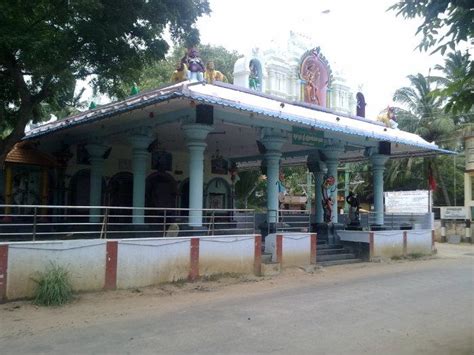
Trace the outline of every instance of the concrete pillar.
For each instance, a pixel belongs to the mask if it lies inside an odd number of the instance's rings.
[[[90,157],[89,160],[91,165],[90,174],[90,191],[89,206],[102,206],[102,199],[101,201],[102,194],[102,186],[103,170],[104,160],[103,156],[109,147],[99,144],[88,144],[86,147]],[[99,216],[101,212],[100,208],[91,208],[89,221],[92,223],[99,223],[101,220],[100,216]]]
[[[375,154],[370,157],[373,172],[374,196],[374,206],[375,220],[375,224],[380,225],[384,225],[384,180],[384,176],[385,164],[389,157],[385,155]]]
[[[338,185],[337,170],[339,163],[339,158],[342,154],[344,152],[344,148],[342,146],[334,145],[332,146],[327,146],[324,151],[324,154],[326,158],[327,174],[329,176],[333,176],[335,180],[334,185],[332,189],[331,198],[333,202],[332,219],[333,224],[338,222],[338,206],[337,202],[338,192],[337,187]]]
[[[346,198],[349,194],[350,190],[350,175],[349,164],[345,164],[344,175],[344,213],[348,214],[350,209],[350,207],[346,200]]]
[[[189,225],[192,227],[202,227],[202,221],[204,171],[204,152],[207,145],[205,140],[209,132],[213,130],[212,126],[201,124],[186,124],[181,127],[185,133],[187,145],[189,152]]]
[[[265,132],[262,141],[266,149],[265,156],[267,171],[267,221],[270,225],[277,222],[278,211],[279,207],[279,178],[281,151],[282,146],[286,142],[286,138],[281,134],[274,133],[270,130]]]
[[[315,207],[315,223],[324,223],[324,216],[322,204],[322,198],[323,200],[322,191],[322,186],[325,175],[327,171],[327,167],[323,161],[319,160],[319,153],[315,156],[309,156],[307,164],[308,168],[313,174],[314,178],[315,194],[315,201],[314,199]]]
[[[139,131],[135,132],[129,139],[132,146],[132,162],[133,184],[133,219],[132,217],[133,224],[144,224],[144,219],[145,195],[147,167],[150,163],[150,154],[148,148],[153,139],[151,135],[151,129],[147,128],[144,128]]]

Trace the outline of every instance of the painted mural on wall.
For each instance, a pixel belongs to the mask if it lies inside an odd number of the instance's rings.
[[[331,73],[327,62],[320,52],[319,46],[318,47],[307,52],[303,55],[300,67],[300,79],[302,80],[304,91],[303,97],[305,102],[321,106],[326,107],[326,96],[327,90],[330,80]]]

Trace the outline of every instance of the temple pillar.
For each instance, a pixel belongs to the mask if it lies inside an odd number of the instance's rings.
[[[89,205],[96,207],[102,205],[102,186],[104,158],[105,153],[109,147],[99,144],[89,144],[85,146],[89,154],[89,160],[91,165],[90,174],[90,192]],[[96,223],[100,222],[100,216],[101,212],[100,208],[90,208],[90,213],[89,221],[92,223]]]
[[[5,164],[5,203],[7,205],[11,205],[13,201],[13,170],[11,165],[7,163],[8,164]],[[12,219],[11,214],[11,207],[5,207],[4,210],[4,214],[3,221],[6,222],[11,222]]]
[[[307,163],[308,168],[313,174],[315,182],[314,184],[315,188],[315,201],[314,199],[315,207],[315,222],[319,224],[324,222],[324,215],[322,202],[323,198],[322,191],[322,186],[325,174],[326,174],[327,170],[325,163],[318,158],[320,157],[316,157],[309,155]]]
[[[330,222],[337,223],[338,221],[338,204],[337,202],[338,192],[337,188],[338,184],[338,177],[337,170],[339,163],[339,158],[342,154],[344,152],[344,148],[342,146],[338,146],[329,146],[325,148],[324,153],[326,160],[325,160],[327,168],[327,176],[334,176],[334,185],[330,196],[333,202],[332,213],[332,221]]]
[[[274,225],[278,222],[279,199],[279,179],[281,151],[282,146],[286,141],[286,137],[280,134],[274,134],[271,130],[264,133],[262,141],[266,149],[264,156],[265,157],[267,173],[266,172],[267,180],[267,222],[270,226]],[[272,230],[271,226],[270,230]]]
[[[133,184],[133,216],[132,220],[133,224],[143,224],[145,213],[144,209],[145,205],[146,179],[147,167],[150,162],[150,152],[147,150],[153,139],[151,135],[150,136],[151,128],[144,128],[130,136],[129,140],[132,146],[132,162]]]
[[[372,165],[374,190],[374,201],[375,225],[384,225],[384,176],[385,164],[389,158],[387,155],[376,154],[369,157]]]
[[[203,219],[203,194],[204,172],[204,154],[207,144],[205,140],[209,132],[213,130],[213,126],[202,124],[195,124],[184,124],[182,127],[186,137],[186,142],[189,152],[189,225],[192,227],[202,227]]]

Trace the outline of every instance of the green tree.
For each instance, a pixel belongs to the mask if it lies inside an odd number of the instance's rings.
[[[138,82],[140,90],[147,90],[156,88],[170,82],[170,77],[180,62],[186,51],[185,45],[179,45],[173,49],[172,53],[164,59],[153,62],[146,66],[141,73]],[[200,44],[196,46],[204,63],[214,60],[215,68],[223,73],[229,82],[233,83],[233,68],[234,64],[241,56],[237,51],[229,50],[221,46],[205,45]],[[123,86],[121,96],[127,95],[131,88]]]
[[[163,58],[169,46],[161,34],[168,28],[172,38],[178,40],[198,34],[193,26],[199,16],[210,12],[208,0],[182,0],[178,1],[160,0],[77,0],[72,1],[56,0],[44,0],[30,1],[21,0],[0,2],[0,119],[3,136],[0,142],[0,164],[2,164],[7,153],[22,136],[26,125],[30,119],[37,121],[45,117],[44,104],[54,107],[75,80],[93,77],[93,85],[101,92],[114,95],[124,82],[131,83],[137,79],[145,65]]]
[[[445,107],[445,111],[451,111],[455,115],[459,115],[455,120],[457,124],[472,123],[472,115],[461,115],[469,112],[474,101],[474,63],[470,58],[470,54],[467,50],[464,54],[459,50],[447,54],[444,65],[436,65],[435,69],[441,71],[442,76],[434,77],[440,85],[441,83],[441,88],[434,90],[435,96],[447,98],[447,102]]]
[[[429,142],[436,142],[447,148],[456,149],[457,142],[455,138],[460,134],[456,132],[455,116],[443,112],[443,99],[432,94],[437,79],[418,74],[409,76],[410,86],[401,88],[396,91],[393,98],[394,101],[401,104],[404,108],[398,108],[396,112],[399,118],[399,128],[419,135]],[[395,189],[402,187],[406,189],[417,188],[427,188],[427,177],[431,168],[439,185],[445,205],[451,205],[450,193],[447,183],[446,169],[439,162],[445,162],[446,157],[437,157],[435,158],[410,158],[391,161],[388,165],[387,174],[387,187]]]
[[[423,18],[423,22],[418,28],[416,33],[422,33],[423,37],[418,47],[421,50],[426,51],[429,49],[434,49],[432,53],[440,51],[443,56],[447,49],[455,50],[457,45],[461,42],[467,42],[474,37],[474,13],[471,0],[404,0],[398,2],[388,9],[397,11],[397,16],[401,15],[406,18]],[[471,60],[465,76],[456,76],[456,79],[448,83],[444,89],[433,93],[440,97],[448,99],[448,103],[445,107],[445,111],[456,113],[469,111],[474,103],[473,94],[474,69]]]

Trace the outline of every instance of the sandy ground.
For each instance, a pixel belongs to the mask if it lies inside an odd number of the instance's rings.
[[[275,277],[224,277],[217,280],[172,284],[137,289],[81,294],[77,295],[72,303],[59,308],[37,307],[26,301],[8,303],[0,306],[0,343],[11,344],[8,352],[17,353],[30,352],[31,348],[21,348],[21,338],[26,343],[66,330],[69,332],[80,331],[90,326],[105,326],[117,322],[125,322],[129,319],[141,319],[152,313],[157,316],[168,315],[196,306],[209,307],[218,302],[238,302],[243,296],[261,298],[310,286],[314,286],[321,289],[354,283],[358,280],[382,279],[394,275],[404,275],[418,271],[423,272],[429,268],[448,266],[461,262],[465,265],[474,265],[474,246],[466,244],[455,245],[447,244],[437,244],[438,255],[418,260],[406,260],[376,263],[365,263],[324,268],[318,268],[310,272],[300,269],[290,269]],[[48,348],[39,348],[33,352],[49,353]],[[86,350],[81,350],[76,353],[92,353]],[[470,281],[472,290],[473,280],[471,271]],[[467,331],[474,332],[471,318],[471,328]],[[471,302],[471,310],[468,306],[466,312],[473,311]],[[472,338],[467,341],[472,343]]]

